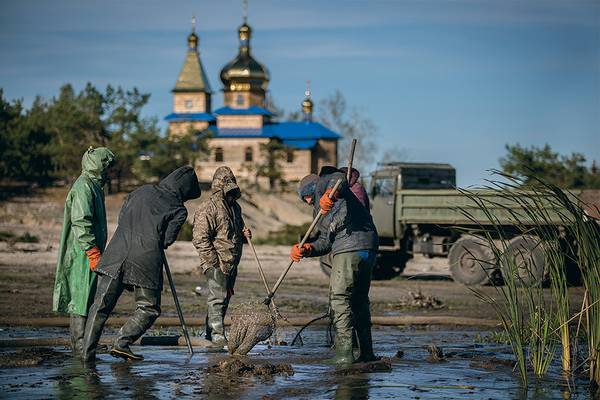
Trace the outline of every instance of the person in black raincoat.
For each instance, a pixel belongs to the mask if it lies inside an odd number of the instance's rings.
[[[100,262],[95,271],[99,276],[94,302],[89,312],[84,339],[84,361],[95,361],[95,350],[105,323],[124,289],[133,289],[137,308],[134,314],[120,330],[111,350],[111,355],[127,359],[139,360],[144,358],[132,352],[129,346],[139,338],[154,322],[160,314],[164,250],[174,242],[187,217],[187,211],[184,205],[185,201],[200,197],[200,190],[197,177],[192,167],[185,166],[175,170],[157,185],[145,185],[130,193],[125,200],[120,213],[116,232],[107,247]]]

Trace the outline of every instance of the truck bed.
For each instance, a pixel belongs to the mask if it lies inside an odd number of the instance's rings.
[[[466,225],[476,224],[463,213],[467,211],[477,222],[483,225],[490,225],[490,220],[474,201],[458,190],[452,189],[424,190],[404,190],[397,191],[396,206],[396,217],[401,223],[408,224]],[[502,225],[515,225],[515,217],[511,215],[511,210],[518,215],[522,222],[531,222],[524,214],[521,206],[513,200],[506,197],[506,192],[491,190],[479,190],[470,192],[485,200],[485,204]],[[543,203],[547,204],[546,208],[553,223],[560,224],[561,220],[556,212],[552,209],[547,200],[541,199]]]

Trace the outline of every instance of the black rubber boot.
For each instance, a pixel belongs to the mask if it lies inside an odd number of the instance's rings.
[[[136,361],[140,361],[144,359],[144,357],[138,354],[133,353],[129,347],[130,346],[124,346],[122,347],[113,347],[110,351],[110,355],[117,358],[121,358],[127,360]]]
[[[341,338],[338,336],[336,336],[335,341],[335,356],[331,359],[326,362],[329,364],[334,365],[338,368],[344,368],[352,365],[354,361],[353,349],[352,344],[352,337],[344,338],[346,337]]]
[[[377,361],[382,358],[377,356],[373,353],[372,341],[371,328],[365,328],[356,331],[358,338],[360,353],[359,357],[356,360],[356,362],[370,362]]]
[[[130,349],[130,345],[139,339],[152,325],[161,313],[160,304],[160,290],[154,290],[135,286],[134,291],[135,302],[137,307],[134,314],[121,328],[110,352],[111,355],[132,360],[143,360],[142,356],[134,354]]]
[[[123,290],[123,286],[119,280],[116,280],[104,275],[100,275],[98,279],[98,283],[93,305],[92,305],[88,314],[83,341],[83,360],[87,363],[91,363],[95,361],[99,340],[105,323],[115,306],[117,301]]]
[[[86,317],[74,314],[70,314],[70,335],[72,351],[73,355],[78,357],[82,355],[83,349],[83,344],[85,329],[86,321]]]

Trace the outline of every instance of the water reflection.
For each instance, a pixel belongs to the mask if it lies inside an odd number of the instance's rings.
[[[57,398],[62,399],[71,399],[75,398],[82,399],[100,399],[106,397],[109,393],[108,387],[104,386],[95,367],[85,367],[79,360],[75,359],[67,362],[61,370],[55,385],[55,393]]]
[[[360,400],[368,398],[369,388],[369,378],[365,375],[355,375],[351,376],[343,376],[338,379],[334,399],[337,400]]]

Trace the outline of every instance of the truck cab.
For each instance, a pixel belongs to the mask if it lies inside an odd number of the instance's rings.
[[[405,236],[406,227],[402,225],[400,216],[397,215],[396,196],[401,196],[402,190],[454,189],[456,184],[456,169],[449,164],[441,163],[420,163],[395,162],[391,163],[380,164],[379,168],[371,174],[371,178],[369,194],[371,201],[371,211],[380,239],[381,249],[400,250],[402,240]]]

